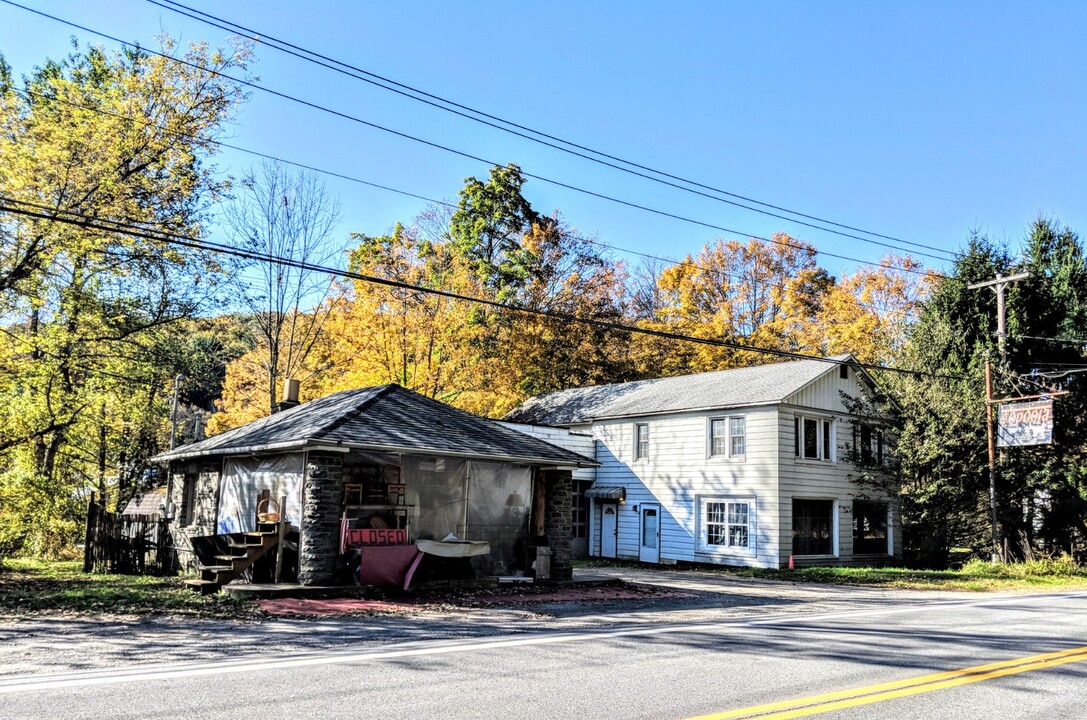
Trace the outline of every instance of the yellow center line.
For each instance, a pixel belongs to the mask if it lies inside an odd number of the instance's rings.
[[[1030,671],[1049,668],[1063,664],[1087,660],[1087,646],[1020,658],[968,668],[857,688],[700,716],[687,720],[731,720],[756,717],[760,720],[786,720],[923,693]]]

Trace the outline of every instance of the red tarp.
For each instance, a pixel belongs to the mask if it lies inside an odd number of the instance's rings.
[[[416,545],[400,545],[398,546],[363,546],[356,548],[359,554],[359,584],[381,587],[401,587],[406,591],[422,556]]]

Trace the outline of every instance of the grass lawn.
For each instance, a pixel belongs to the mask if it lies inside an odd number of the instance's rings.
[[[224,595],[203,597],[185,587],[181,578],[119,575],[83,574],[81,561],[51,561],[20,559],[7,559],[0,574],[0,615],[59,614],[65,613],[94,615],[167,613],[192,616],[242,618],[255,617],[259,615],[250,602],[232,600]]]
[[[918,570],[895,567],[827,567],[788,569],[737,568],[718,566],[691,566],[702,570],[744,577],[799,582],[918,589],[973,591],[1031,591],[1087,588],[1087,567],[1077,565],[1069,558],[1064,557],[1012,564],[997,565],[973,559],[958,570]],[[579,565],[590,567],[599,561],[579,561]]]
[[[186,588],[181,578],[171,577],[83,574],[80,561],[55,561],[7,559],[0,574],[0,616],[44,614],[103,615],[141,615],[161,613],[199,617],[255,619],[265,616],[253,602],[232,599],[224,594],[202,597]],[[796,582],[827,583],[898,588],[979,591],[1036,591],[1087,588],[1087,567],[1078,566],[1069,557],[1005,565],[992,565],[986,562],[970,561],[960,570],[929,571],[900,568],[808,568],[789,570],[682,565],[672,569],[677,573],[692,568],[736,576]],[[582,560],[577,563],[581,567],[615,565],[614,561]]]

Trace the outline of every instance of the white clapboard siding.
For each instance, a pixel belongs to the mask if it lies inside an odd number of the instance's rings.
[[[849,369],[848,378],[841,378],[836,368],[788,398],[779,408],[778,427],[780,460],[778,505],[772,510],[780,519],[779,545],[781,549],[780,564],[787,564],[791,551],[792,499],[830,499],[836,502],[838,539],[838,557],[833,561],[837,564],[855,564],[871,562],[872,556],[863,556],[855,562],[853,555],[853,526],[852,501],[858,495],[887,501],[891,509],[892,523],[890,529],[896,554],[901,552],[901,522],[897,503],[871,487],[863,487],[854,481],[855,471],[847,459],[852,448],[854,424],[849,405],[843,396],[860,397],[865,389],[853,369]],[[834,419],[834,457],[832,461],[796,458],[796,416],[805,415]],[[826,564],[825,560],[810,561],[802,560],[798,564]]]
[[[506,422],[498,423],[519,432],[523,433],[584,456],[590,459],[594,458],[595,452],[593,436],[588,432],[575,432],[566,428]],[[578,480],[596,480],[596,468],[580,468],[573,471],[572,478]]]
[[[596,422],[591,429],[597,440],[597,486],[626,487],[626,501],[618,507],[618,553],[621,558],[638,559],[640,543],[640,509],[647,502],[661,505],[661,558],[667,560],[752,565],[773,565],[780,554],[779,535],[769,509],[777,488],[777,412],[775,407],[741,408],[720,413],[692,413]],[[698,552],[698,500],[699,496],[750,498],[756,499],[756,546],[754,554],[713,554]],[[745,416],[746,454],[739,458],[709,458],[709,424],[711,417]],[[643,422],[650,424],[649,457],[635,460],[634,426]],[[592,537],[590,553],[599,554],[599,536]],[[594,507],[594,527],[599,527],[599,510]]]
[[[661,560],[775,567],[786,565],[792,552],[792,502],[794,498],[825,499],[835,502],[838,527],[838,557],[800,558],[796,564],[849,564],[879,560],[870,556],[853,557],[852,501],[859,493],[874,499],[884,499],[872,488],[862,488],[853,481],[854,470],[846,460],[852,441],[853,425],[846,396],[862,398],[868,387],[868,378],[849,367],[844,378],[838,365],[828,365],[826,372],[779,403],[717,412],[683,412],[638,418],[609,419],[572,427],[573,431],[596,438],[595,459],[602,465],[596,472],[595,487],[625,487],[627,499],[619,505],[617,556],[627,559],[639,559],[641,507],[647,503],[660,504]],[[700,551],[700,498],[755,499],[755,552]],[[794,448],[794,418],[799,414],[834,420],[836,453],[833,461],[797,459]],[[746,420],[746,452],[742,458],[709,458],[710,418],[743,415]],[[589,554],[600,555],[601,503],[593,501]],[[635,424],[649,424],[649,457],[635,460]],[[902,542],[899,507],[887,498],[892,518],[891,530],[895,551],[900,557]]]

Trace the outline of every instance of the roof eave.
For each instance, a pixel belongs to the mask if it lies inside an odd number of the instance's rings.
[[[231,446],[206,449],[188,449],[184,447],[151,457],[148,462],[165,462],[203,457],[234,455],[243,455],[264,452],[288,452],[294,450],[319,450],[337,452],[347,452],[347,448],[337,444],[332,444],[309,438],[305,439],[243,446]]]
[[[600,462],[572,453],[576,458],[539,457],[535,456],[516,456],[460,452],[435,448],[421,448],[406,446],[343,442],[331,444],[326,441],[306,439],[279,443],[189,451],[180,449],[152,457],[150,462],[165,462],[203,457],[252,454],[262,452],[285,452],[293,450],[326,451],[345,453],[352,449],[419,455],[431,455],[517,463],[537,466],[591,468],[600,466]]]
[[[771,406],[783,403],[785,399],[773,399],[755,402],[751,402],[672,409],[653,412],[643,412],[593,416],[585,418],[578,418],[567,422],[562,425],[552,425],[552,427],[562,427],[566,428],[573,425],[580,425],[591,424],[599,421],[628,419],[692,413],[698,413],[733,410],[738,408]]]
[[[569,451],[573,457],[564,458],[529,456],[517,456],[461,452],[436,448],[423,448],[417,447],[344,442],[343,447],[355,449],[398,453],[414,455],[429,455],[470,459],[518,463],[537,466],[591,468],[602,466],[599,462]]]

